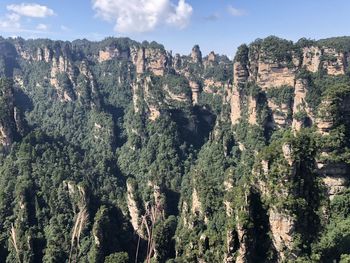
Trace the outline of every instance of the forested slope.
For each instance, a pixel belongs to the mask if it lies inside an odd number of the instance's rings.
[[[350,38],[344,37],[314,41],[302,39],[295,43],[275,37],[268,37],[240,47],[233,60],[213,53],[203,56],[197,45],[189,55],[173,55],[158,43],[140,43],[124,38],[109,38],[99,42],[80,40],[69,42],[45,40],[0,39],[0,262],[265,262],[347,262],[350,257],[350,192],[348,187],[350,155],[350,77],[349,73],[350,51]]]

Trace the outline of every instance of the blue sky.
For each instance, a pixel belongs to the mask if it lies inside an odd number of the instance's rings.
[[[45,37],[53,39],[70,40],[81,38],[86,38],[92,40],[100,40],[108,36],[126,36],[139,41],[147,40],[161,42],[167,49],[177,53],[188,54],[195,43],[199,44],[204,55],[213,50],[218,53],[232,56],[239,45],[243,43],[248,43],[258,38],[274,35],[296,41],[302,37],[317,39],[335,36],[350,35],[350,21],[348,13],[350,9],[350,0],[344,0],[45,0],[31,0],[27,2],[15,0],[1,0],[0,5],[0,35],[5,36],[21,36],[25,38],[40,38]]]

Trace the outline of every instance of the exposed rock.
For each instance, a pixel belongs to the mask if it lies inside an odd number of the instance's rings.
[[[130,221],[135,231],[140,235],[142,235],[142,231],[140,228],[139,222],[140,218],[140,212],[138,208],[135,195],[134,196],[135,191],[134,187],[129,183],[127,181],[127,203],[130,216],[131,220]]]
[[[345,190],[349,185],[349,180],[348,175],[350,171],[348,165],[344,163],[322,163],[318,162],[318,168],[317,172],[321,177],[327,189],[328,194],[330,199],[333,199],[335,195],[339,194]]]
[[[204,92],[209,94],[218,93],[222,93],[222,88],[224,87],[224,83],[223,83],[219,81],[215,81],[215,80],[211,78],[209,79],[205,79],[204,82],[203,90]]]
[[[145,72],[145,49],[142,47],[138,49],[134,48],[132,48],[131,52],[132,60],[136,67],[136,72],[137,74],[141,74]]]
[[[208,62],[215,62],[216,60],[216,55],[213,51],[209,53],[208,58]]]
[[[258,70],[257,85],[259,85],[263,90],[267,90],[268,88],[275,87],[279,87],[284,85],[289,86],[294,86],[295,76],[295,72],[293,69],[286,67],[288,66],[283,66],[277,63],[273,63],[273,62],[268,63],[264,61],[259,61]]]
[[[303,127],[305,126],[305,121],[306,120],[297,118],[298,114],[302,113],[306,114],[309,121],[313,123],[313,115],[310,109],[307,104],[306,100],[307,88],[307,81],[302,79],[297,79],[296,82],[294,92],[293,116],[292,126],[293,130],[298,131]],[[308,124],[311,125],[311,123]]]
[[[13,141],[13,135],[11,130],[4,126],[0,125],[0,146],[1,146],[7,151],[11,145]]]
[[[235,235],[233,231],[227,231],[226,233],[226,237],[227,251],[225,252],[224,261],[226,263],[234,263],[234,257],[233,255],[235,251]]]
[[[145,51],[145,56],[146,64],[145,68],[157,76],[163,76],[168,66],[168,57],[165,51],[159,49],[155,49],[147,48]]]
[[[282,150],[284,157],[287,161],[290,166],[292,166],[294,161],[293,157],[292,156],[292,149],[290,144],[283,144],[282,146]]]
[[[234,84],[238,85],[246,83],[248,81],[249,73],[247,68],[240,63],[239,62],[235,62],[234,65]]]
[[[234,262],[239,263],[246,263],[248,262],[247,255],[249,252],[248,244],[248,240],[249,238],[247,234],[247,230],[240,224],[238,224],[236,228],[239,242],[239,248],[237,254],[236,261]]]
[[[293,238],[292,236],[294,232],[295,228],[295,220],[290,216],[280,212],[273,208],[269,210],[269,220],[272,237],[272,240],[278,254],[280,261],[283,262],[286,260],[286,253],[291,252],[293,256]]]
[[[176,54],[173,60],[173,61],[172,65],[176,72],[179,72],[180,68],[181,70],[182,64],[182,60],[180,54]]]
[[[231,115],[230,113],[231,124],[234,125],[238,123],[241,116],[241,107],[240,105],[241,101],[241,97],[238,89],[236,85],[234,85],[231,97]]]
[[[180,102],[185,102],[189,99],[185,93],[182,93],[176,94],[171,91],[167,85],[166,84],[163,88],[163,89],[166,93],[166,99],[168,100],[172,100]]]
[[[322,178],[323,182],[326,186],[327,187],[328,195],[331,201],[333,199],[335,195],[337,195],[341,193],[348,188],[349,182],[347,177],[341,176],[335,176],[337,177],[331,176],[326,176]]]
[[[202,215],[200,214],[202,214],[201,205],[198,195],[197,191],[194,187],[192,194],[192,209],[191,207],[192,214]]]
[[[198,99],[200,90],[200,86],[199,86],[198,82],[194,81],[190,81],[189,84],[191,89],[192,95],[192,101],[193,105],[199,104],[198,103]]]
[[[202,64],[202,54],[198,45],[195,45],[192,50],[191,55],[192,61],[193,63],[197,63]]]
[[[108,60],[115,59],[123,59],[128,60],[130,55],[129,50],[121,50],[117,48],[111,47],[107,47],[104,49],[99,51],[98,60],[100,63]]]
[[[290,109],[289,105],[282,103],[280,106],[274,103],[273,99],[268,99],[268,105],[272,112],[273,116],[274,125],[281,128],[281,127],[285,127],[288,123],[288,113]]]
[[[76,87],[75,78],[75,73],[72,64],[68,58],[69,57],[60,56],[58,57],[53,59],[52,62],[50,84],[54,87],[56,88],[58,94],[61,97],[62,101],[72,101],[74,98],[65,91],[60,86],[60,84],[58,80],[58,74],[67,74],[71,83],[74,87]]]
[[[34,57],[34,60],[37,61],[44,61],[48,63],[52,61],[53,53],[48,47],[44,47],[42,48],[38,48],[37,51],[36,57]]]
[[[203,63],[205,67],[214,66],[217,62],[217,55],[213,52],[215,51],[211,51],[207,57],[205,58]]]
[[[248,120],[249,124],[253,125],[257,125],[257,109],[258,105],[257,101],[254,97],[250,96],[249,95],[248,102]]]
[[[315,73],[316,72],[320,69],[319,68],[321,60],[322,51],[319,47],[311,46],[312,47],[307,47],[303,48],[303,61],[302,66],[304,67],[308,70]]]
[[[345,68],[346,64],[345,57],[344,53],[340,52],[338,52],[334,49],[329,48],[325,48],[323,54],[325,58],[323,62],[323,68],[326,69],[328,74],[331,75],[344,75],[345,73]]]
[[[323,101],[322,101],[320,106],[319,109],[319,115],[317,119],[315,120],[319,132],[323,135],[328,135],[331,129],[333,128],[334,124],[333,114],[329,110],[333,102],[329,100],[325,100]]]

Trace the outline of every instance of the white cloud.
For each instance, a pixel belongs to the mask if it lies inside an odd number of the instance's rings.
[[[36,27],[36,29],[40,31],[44,31],[48,30],[48,25],[44,24],[38,24]]]
[[[24,16],[38,18],[42,18],[55,15],[54,11],[46,6],[33,3],[22,3],[20,4],[15,4],[7,5],[7,10],[11,11],[19,15]]]
[[[193,9],[185,0],[179,0],[177,4],[172,3],[171,0],[127,0],[129,1],[121,0],[92,0],[93,4],[93,9],[96,11],[98,16],[107,21],[115,23],[114,29],[119,32],[127,33],[130,32],[145,32],[154,30],[157,26],[164,25],[171,25],[182,29],[189,24]]]
[[[227,7],[227,9],[230,15],[231,14],[233,16],[237,17],[246,15],[246,14],[245,10],[240,9],[236,8],[231,5]]]
[[[10,32],[11,31],[19,31],[21,28],[20,20],[20,16],[19,15],[14,13],[9,13],[11,14],[6,14],[6,16],[0,18],[0,29],[4,31]]]

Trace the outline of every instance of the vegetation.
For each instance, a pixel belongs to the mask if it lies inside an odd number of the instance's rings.
[[[324,180],[331,176],[347,175],[350,162],[350,118],[349,114],[350,80],[348,75],[330,76],[323,70],[313,73],[299,68],[297,78],[307,82],[306,100],[292,116],[294,87],[286,86],[263,89],[252,79],[238,87],[240,98],[240,121],[232,127],[227,96],[232,91],[223,85],[232,84],[233,61],[218,55],[214,61],[193,62],[190,56],[182,56],[176,69],[167,63],[164,75],[154,75],[152,57],[145,58],[145,73],[139,74],[131,56],[139,47],[168,57],[163,46],[154,42],[138,43],[126,38],[108,38],[100,42],[81,40],[71,42],[0,38],[0,145],[7,145],[0,155],[0,262],[92,262],[96,263],[157,262],[223,262],[225,258],[236,259],[243,245],[248,249],[244,259],[249,262],[277,262],[283,255],[287,262],[348,262],[350,253],[350,193],[347,185],[340,185],[330,191]],[[302,39],[295,44],[273,36],[239,47],[234,61],[247,67],[263,53],[262,59],[290,67],[295,56],[301,58],[301,48],[313,45],[333,47],[340,51],[348,51],[348,38],[315,41]],[[273,126],[270,100],[278,106],[287,105],[290,119],[303,121],[312,115],[314,122],[299,131]],[[190,81],[199,83],[198,104],[192,105]],[[98,62],[100,50],[119,53],[118,58]],[[56,75],[51,75],[57,59],[64,62],[66,71],[59,68]],[[209,80],[220,83],[219,87],[208,87],[213,92],[206,92],[204,86]],[[285,239],[277,238],[279,226],[283,224]],[[37,54],[46,49],[50,51],[46,60]],[[15,45],[26,51],[26,58],[17,53]],[[257,123],[248,120],[253,109]]]

